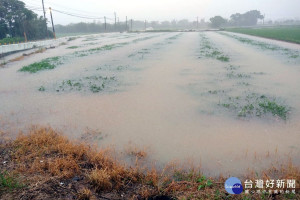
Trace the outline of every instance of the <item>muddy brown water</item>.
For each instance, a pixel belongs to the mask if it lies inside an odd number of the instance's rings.
[[[225,63],[212,59],[203,58],[199,59],[197,55],[200,45],[200,33],[184,33],[106,34],[81,37],[55,49],[48,50],[42,54],[37,54],[20,61],[7,64],[0,72],[0,121],[1,129],[11,133],[13,138],[19,130],[24,130],[33,124],[48,125],[62,131],[71,138],[80,139],[85,129],[99,130],[104,137],[96,141],[101,146],[114,146],[122,152],[130,143],[147,148],[150,158],[159,163],[165,163],[176,160],[182,162],[189,160],[201,165],[202,171],[210,175],[243,173],[249,169],[260,170],[271,165],[286,162],[290,159],[299,166],[300,140],[300,62],[288,63],[289,58],[278,56],[278,52],[267,52],[229,37],[213,32],[201,34],[208,38],[214,45],[230,57],[230,63]],[[220,96],[210,97],[200,95],[209,90],[229,90],[237,95],[241,92],[249,89],[235,88],[235,83],[225,80],[226,72],[224,68],[229,65],[239,66],[242,73],[262,73],[262,76],[257,75],[248,80],[250,90],[262,94],[272,95],[280,98],[291,107],[291,113],[287,121],[276,118],[253,117],[239,118],[226,109],[217,106]],[[129,42],[124,46],[85,57],[72,59],[53,70],[43,71],[33,74],[17,72],[21,67],[48,57],[66,55],[73,52],[119,42]],[[64,80],[78,79],[96,74],[116,76],[120,82],[113,86],[113,92],[104,90],[97,93],[78,91],[56,92],[56,87]],[[276,45],[300,51],[299,45],[276,41]],[[129,68],[121,71],[108,69],[118,66]],[[258,40],[273,44],[274,41],[259,38]],[[70,46],[79,46],[79,49],[66,49]],[[37,91],[41,86],[46,88],[45,92]],[[136,42],[131,42],[136,39],[150,37]],[[195,86],[191,91],[190,86]]]

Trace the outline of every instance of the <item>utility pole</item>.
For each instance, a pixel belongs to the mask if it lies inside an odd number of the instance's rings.
[[[53,32],[54,39],[56,39],[56,37],[54,25],[52,13],[52,11],[51,7],[49,7],[51,19],[52,24]]]
[[[23,28],[24,34],[25,42],[27,42],[27,37],[25,29],[25,23],[24,25],[25,21],[25,17],[24,15],[23,24]]]
[[[46,14],[44,6],[44,0],[42,0],[43,11],[44,15],[45,24],[46,28],[45,26],[46,30],[47,38],[49,38],[49,35],[47,27],[47,23]]]
[[[131,18],[131,33],[133,29],[133,20]]]
[[[27,42],[27,36],[25,30],[24,21],[23,24],[24,34],[25,42]]]
[[[146,32],[147,26],[147,21],[145,19],[145,25],[144,23],[145,30]]]
[[[117,30],[116,19],[116,12],[114,12],[115,20],[115,32]]]
[[[128,29],[127,16],[126,17],[126,32]]]
[[[106,31],[106,17],[104,16],[105,29],[105,33]]]
[[[199,27],[199,17],[197,15],[197,30]]]
[[[118,22],[118,30],[120,33],[120,26],[119,17],[117,18]]]

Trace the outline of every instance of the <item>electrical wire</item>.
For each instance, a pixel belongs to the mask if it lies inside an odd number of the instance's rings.
[[[63,6],[56,3],[51,2],[47,2],[45,1],[43,2],[51,7],[51,5],[55,5],[55,7],[62,8],[64,9],[56,9],[56,11],[58,11],[63,14],[68,13],[66,14],[71,16],[83,18],[90,19],[102,19],[105,17],[92,16],[93,15],[82,14],[85,13],[91,14],[91,12],[83,11],[84,10],[71,9],[73,8]],[[31,6],[39,6],[37,7],[41,8],[41,5],[36,5],[35,2],[41,2],[39,1],[41,0],[21,0],[23,1],[27,4]],[[70,10],[74,10],[75,12],[64,11],[67,9]],[[106,18],[109,20],[114,20],[114,19],[107,17]],[[107,14],[105,15],[104,13],[104,16],[107,16]],[[35,1],[34,2],[30,2],[33,1]],[[113,14],[108,14],[111,15]],[[46,5],[45,7],[47,7]],[[54,10],[53,8],[52,10]],[[78,13],[79,12],[81,13]]]
[[[96,13],[88,11],[80,10],[64,6],[61,5],[56,3],[51,2],[51,3],[46,2],[44,3],[50,5],[55,5],[55,7],[61,8],[63,8],[59,10],[66,10],[67,8],[68,12],[70,10],[72,12],[76,12],[85,13],[87,14],[81,14],[83,15],[90,14],[94,15],[98,15],[100,13]],[[110,13],[111,14],[106,13],[106,14],[103,13],[102,15],[113,15]]]
[[[97,20],[103,20],[105,17],[107,21],[112,21],[116,20],[114,18],[106,17],[107,16],[103,17],[93,16],[79,13],[71,12],[55,9],[52,8],[52,11],[62,14],[74,17],[86,19]],[[41,5],[38,5],[30,1],[39,2],[41,1],[37,0],[21,0],[24,1],[26,7],[31,10],[38,11],[43,11],[43,7],[42,9]],[[57,5],[59,7],[64,7],[54,3],[48,3],[46,4],[50,4]],[[76,9],[67,8],[67,9],[76,10]],[[85,11],[81,11],[79,12],[84,12],[88,13]],[[77,11],[79,11],[78,9]]]
[[[84,16],[73,13],[69,13],[67,12],[54,9],[51,10],[62,14],[63,14],[75,17],[87,19],[104,19],[104,17],[98,17]]]

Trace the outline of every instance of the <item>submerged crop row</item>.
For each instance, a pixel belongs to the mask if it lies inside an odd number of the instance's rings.
[[[200,97],[202,102],[207,102],[202,112],[207,113],[221,114],[224,109],[238,117],[256,117],[269,119],[274,117],[283,120],[287,120],[292,109],[286,104],[284,99],[275,95],[257,92],[257,89],[255,85],[255,79],[259,76],[265,76],[267,73],[259,72],[243,72],[241,66],[233,65],[225,65],[218,62],[217,67],[209,69],[208,74],[209,79],[205,82],[191,84],[189,87],[192,93]],[[214,44],[208,40],[205,35],[201,34],[201,55],[205,58],[214,58],[220,60],[218,56],[224,54],[212,46]],[[227,60],[229,63],[229,56]],[[209,90],[205,89],[209,87]]]
[[[291,59],[296,59],[300,58],[300,53],[299,51],[286,48],[281,47],[276,45],[267,43],[254,40],[248,38],[242,37],[235,35],[222,32],[223,33],[218,33],[232,38],[233,38],[243,43],[244,43],[255,46],[263,50],[277,51]]]
[[[88,92],[97,93],[108,93],[120,91],[130,84],[123,76],[123,72],[129,73],[127,72],[132,71],[137,72],[135,71],[141,70],[129,65],[118,65],[106,64],[104,65],[91,67],[82,72],[77,75],[72,74],[72,77],[59,81],[54,82],[49,85],[43,85],[38,88],[38,91],[43,92],[55,92],[60,93],[77,92],[84,93]],[[133,80],[130,81],[133,82]]]
[[[73,53],[62,56],[50,57],[38,62],[36,62],[27,66],[22,67],[19,71],[24,72],[35,73],[39,71],[46,70],[50,70],[55,68],[60,65],[64,64],[70,60],[71,60],[77,57],[84,57],[102,52],[125,46],[130,44],[130,42],[121,42],[123,43],[119,43],[104,45],[100,47],[94,48],[93,48],[86,50],[76,51]],[[158,36],[153,36],[149,37],[145,37],[133,40],[132,42],[135,43],[141,41],[147,40]]]
[[[71,91],[75,90],[76,91],[86,91],[88,90],[94,93],[97,93],[104,90],[104,89],[109,90],[109,88],[113,83],[117,82],[116,78],[114,76],[110,77],[97,76],[93,75],[95,76],[90,76],[82,78],[71,80],[62,81],[62,83],[60,84],[56,90],[56,92]]]
[[[104,51],[108,51],[113,49],[119,47],[126,45],[128,43],[116,43],[118,44],[104,45],[104,46],[87,50],[77,51],[71,54],[68,54],[64,56],[59,56],[47,58],[39,62],[36,62],[27,66],[22,67],[19,71],[24,72],[35,73],[39,71],[46,70],[50,70],[55,68],[60,65],[64,64],[68,61],[73,59],[77,57],[83,57],[98,53]]]
[[[206,37],[202,34],[200,34],[201,40],[200,53],[199,58],[204,58],[202,57],[209,58],[213,58],[223,62],[229,62],[230,58],[219,50],[218,48],[214,47],[212,43],[209,41],[207,37]]]
[[[22,67],[19,71],[24,72],[35,73],[39,71],[46,70],[50,70],[55,68],[59,65],[63,64],[63,57],[57,56],[56,57],[52,57],[41,60],[43,61],[37,62],[36,62],[27,66]]]
[[[158,43],[156,43],[155,42],[154,47],[150,48],[144,48],[137,51],[127,56],[130,58],[138,58],[138,60],[140,60],[144,59],[144,57],[148,54],[150,54],[150,51],[154,49],[157,50],[161,49],[162,47],[163,46],[167,44],[172,44],[174,40],[178,39],[179,36],[183,34],[178,34],[167,38],[166,38],[164,42]]]
[[[255,94],[257,93],[252,93],[245,96],[228,97],[228,99],[223,101],[222,103],[219,103],[219,105],[224,107],[235,112],[236,112],[239,117],[254,116],[256,116],[261,117],[261,116],[270,114],[274,116],[276,116],[282,119],[282,120],[286,120],[290,111],[290,108],[284,104],[283,103],[279,103],[278,99],[274,97],[266,97],[265,95]]]
[[[234,66],[230,65],[232,66],[227,67],[227,77],[230,79],[234,78],[234,83],[233,87],[236,91],[240,91],[238,96],[228,94],[224,95],[222,99],[218,105],[219,105],[236,113],[240,117],[254,116],[261,117],[265,116],[266,118],[270,115],[281,118],[283,120],[287,120],[291,110],[289,106],[285,104],[283,99],[269,95],[261,94],[256,93],[254,88],[249,88],[250,84],[245,80],[248,79],[255,78],[255,76],[264,75],[264,73],[240,73],[236,72],[241,66]]]

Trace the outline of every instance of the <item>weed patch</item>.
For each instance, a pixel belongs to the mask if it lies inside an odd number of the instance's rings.
[[[264,101],[260,103],[259,104],[260,108],[262,108],[263,112],[266,113],[271,113],[275,116],[279,116],[281,118],[285,120],[287,119],[287,116],[290,110],[290,109],[285,106],[281,105],[278,104],[275,100],[265,99],[264,100]]]
[[[144,57],[146,54],[150,54],[150,49],[142,49],[140,50],[135,53],[130,54],[128,57],[138,57],[138,59],[144,59]]]
[[[177,37],[179,37],[183,34],[181,33],[176,35],[175,35],[171,37],[167,38],[167,40],[175,40],[179,38]]]
[[[0,195],[1,193],[1,192],[8,189],[9,190],[18,189],[24,187],[24,185],[19,182],[15,176],[16,175],[12,175],[7,172],[3,171],[5,172],[0,171]]]
[[[44,86],[41,86],[38,90],[41,92],[45,91],[46,90]]]
[[[223,62],[229,62],[230,60],[230,58],[226,55],[225,55],[219,50],[215,47],[213,47],[213,44],[209,41],[207,37],[206,37],[202,34],[200,34],[201,39],[200,54],[199,58],[203,58],[203,57],[207,58],[211,58],[216,59]]]
[[[236,73],[232,71],[231,72],[226,74],[227,77],[231,79],[234,78],[242,78],[240,79],[247,78],[251,78],[251,75],[242,73]]]
[[[151,39],[155,37],[158,37],[156,36],[147,36],[149,37],[139,38],[134,40],[131,42],[136,43],[142,41]]]
[[[2,67],[8,63],[5,61],[1,61],[0,66],[1,67]]]
[[[87,50],[77,51],[72,54],[77,57],[83,57],[94,54],[104,51],[108,51],[113,49],[119,47],[126,45],[125,43],[116,43],[118,44],[103,45],[105,46],[89,49]]]
[[[78,37],[70,37],[70,39],[69,37],[67,41],[72,41],[78,39]]]
[[[78,46],[69,46],[71,47],[67,47],[67,49],[76,49],[80,47]]]
[[[109,89],[112,85],[113,84],[117,83],[116,77],[114,76],[110,77],[104,76],[106,77],[101,76],[97,76],[93,75],[94,76],[88,76],[83,78],[72,80],[68,80],[64,81],[60,84],[56,90],[57,92],[76,91],[89,91],[95,93],[96,93],[100,92],[104,90],[108,91]]]
[[[273,97],[268,97],[264,95],[261,95],[254,93],[250,94],[249,94],[244,97],[229,97],[227,102],[225,103],[219,103],[219,105],[225,108],[229,109],[233,111],[237,114],[238,117],[257,116],[267,115],[270,114],[283,120],[287,120],[290,111],[289,107],[283,104],[279,103],[279,100]]]
[[[39,62],[36,62],[27,66],[22,67],[19,71],[24,72],[35,73],[39,71],[48,70],[56,68],[59,65],[63,64],[62,59],[62,57],[50,57],[52,58],[47,58]]]

